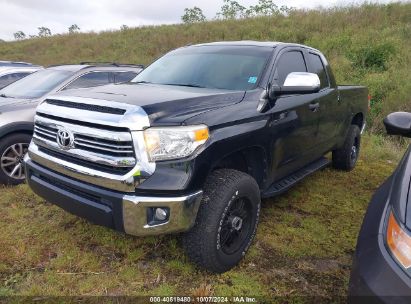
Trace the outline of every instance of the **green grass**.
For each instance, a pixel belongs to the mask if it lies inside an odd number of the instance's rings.
[[[368,86],[372,97],[372,109],[367,121],[371,131],[382,133],[382,118],[389,112],[401,110],[411,111],[411,74],[409,70],[411,63],[411,2],[382,5],[374,4],[305,11],[299,10],[291,12],[289,16],[262,17],[238,20],[212,21],[205,23],[186,25],[147,26],[112,32],[57,35],[49,38],[38,38],[15,42],[0,43],[0,59],[5,60],[25,60],[45,65],[89,61],[105,61],[128,62],[148,64],[169,50],[192,43],[226,40],[263,40],[301,43],[320,49],[326,56],[331,64],[338,83],[345,84],[359,84]]]
[[[333,297],[346,295],[352,256],[365,209],[374,191],[391,174],[403,152],[404,148],[379,136],[367,135],[364,139],[361,159],[353,172],[345,173],[328,168],[309,177],[282,196],[263,201],[261,220],[256,239],[249,253],[241,264],[230,272],[220,275],[215,275],[199,270],[188,262],[180,246],[178,236],[170,236],[143,238],[128,236],[94,225],[67,213],[35,196],[26,185],[1,188],[0,209],[0,295],[54,295],[199,295],[281,297],[312,296]]]

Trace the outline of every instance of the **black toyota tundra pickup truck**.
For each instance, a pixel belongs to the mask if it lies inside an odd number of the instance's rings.
[[[368,107],[368,93],[366,88],[357,86],[337,86],[332,72],[325,57],[318,50],[298,44],[243,41],[213,43],[183,47],[168,53],[153,63],[130,83],[64,92],[48,97],[37,109],[33,140],[25,159],[27,183],[38,195],[68,211],[98,224],[133,235],[142,236],[182,232],[183,245],[192,261],[202,267],[214,272],[224,272],[235,266],[246,253],[255,235],[260,212],[260,199],[280,194],[309,174],[330,164],[324,155],[331,150],[333,167],[349,171],[355,166],[360,151],[360,140]]]

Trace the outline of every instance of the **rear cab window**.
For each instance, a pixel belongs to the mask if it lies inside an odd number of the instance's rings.
[[[326,72],[325,67],[321,58],[318,54],[313,53],[309,52],[308,55],[308,60],[310,63],[310,72],[317,74],[320,80],[320,89],[326,88],[330,86],[328,77]]]

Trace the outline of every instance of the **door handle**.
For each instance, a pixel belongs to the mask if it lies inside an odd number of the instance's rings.
[[[313,103],[309,104],[309,109],[314,112],[318,111],[319,107],[320,109],[320,105],[319,103],[311,104]]]

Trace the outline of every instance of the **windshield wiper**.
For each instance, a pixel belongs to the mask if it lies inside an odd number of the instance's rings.
[[[136,81],[138,82],[133,82],[131,83],[138,84],[149,84],[152,82],[144,81]]]
[[[171,83],[167,83],[162,85],[178,86],[190,87],[197,88],[207,88],[205,87],[200,85],[194,84],[185,84]]]

